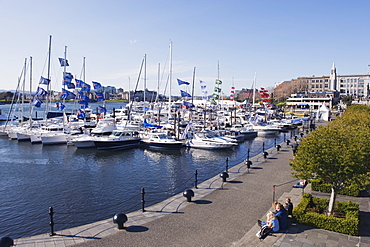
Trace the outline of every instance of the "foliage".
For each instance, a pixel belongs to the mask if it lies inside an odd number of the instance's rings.
[[[350,106],[352,105],[353,98],[351,97],[353,96],[344,96],[342,99],[342,101],[345,105]]]
[[[315,131],[301,141],[299,149],[295,157],[291,162],[293,176],[310,181],[316,178],[321,180],[322,182],[330,185],[332,190],[332,200],[329,206],[330,213],[335,201],[336,193],[350,184],[355,184],[360,185],[369,180],[370,162],[370,126],[370,107],[361,105],[355,105],[347,108],[345,113],[334,121],[329,123],[324,127],[320,127]]]
[[[337,193],[343,195],[358,197],[359,195],[360,197],[360,193],[363,189],[362,187],[357,184],[350,184],[342,189],[342,190]],[[320,180],[319,179],[315,179],[311,181],[311,190],[318,191],[325,193],[331,193],[331,185],[329,184],[324,183]]]
[[[294,218],[298,223],[333,231],[351,235],[358,235],[359,229],[359,204],[350,201],[346,202],[336,202],[335,206],[334,211],[343,213],[346,216],[343,218],[338,218],[336,217],[314,212],[309,209],[316,208],[323,209],[327,208],[329,201],[328,199],[317,198],[312,196],[311,194],[305,193],[302,198],[301,202],[293,209],[293,214]]]

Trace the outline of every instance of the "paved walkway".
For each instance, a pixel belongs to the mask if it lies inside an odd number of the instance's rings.
[[[349,198],[360,203],[360,211],[361,229],[359,237],[355,237],[297,224],[293,224],[285,233],[275,233],[261,242],[255,235],[259,228],[256,223],[258,219],[264,220],[266,214],[271,208],[272,199],[278,199],[281,203],[289,196],[295,206],[299,203],[303,189],[291,188],[298,180],[291,178],[289,161],[292,157],[291,147],[281,143],[282,148],[278,153],[275,147],[268,150],[269,155],[266,160],[260,155],[252,158],[253,166],[249,174],[245,165],[241,164],[230,169],[228,181],[224,184],[219,176],[210,179],[199,185],[197,189],[193,188],[195,196],[190,203],[180,194],[172,197],[167,200],[150,207],[143,213],[139,211],[127,214],[128,220],[123,230],[119,230],[115,224],[109,219],[91,224],[56,232],[55,236],[51,237],[47,234],[14,240],[17,246],[88,246],[95,247],[136,246],[296,246],[370,246],[370,205],[369,198]],[[273,185],[276,185],[276,190],[273,194]],[[310,192],[308,185],[304,192]],[[347,201],[348,197],[338,198]],[[328,195],[317,193],[320,197]]]

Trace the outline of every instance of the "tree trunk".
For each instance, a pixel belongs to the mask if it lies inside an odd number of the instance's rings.
[[[332,190],[329,203],[328,210],[328,215],[332,215],[333,214],[335,199],[336,201],[337,192],[332,186]]]

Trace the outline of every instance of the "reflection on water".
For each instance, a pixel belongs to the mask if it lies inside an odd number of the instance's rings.
[[[198,182],[200,183],[224,171],[227,159],[230,168],[246,159],[249,149],[250,157],[262,152],[263,142],[266,149],[273,146],[276,138],[264,138],[258,137],[253,140],[246,141],[228,150],[216,150],[218,151],[184,148],[177,150],[159,150],[140,148],[117,150],[76,149],[74,146],[60,145],[44,146],[27,142],[19,142],[0,137],[1,170],[0,189],[1,202],[0,207],[1,216],[0,235],[6,235],[17,238],[48,232],[50,229],[48,224],[49,220],[48,209],[51,205],[55,209],[55,231],[112,217],[116,212],[123,212],[128,213],[141,208],[141,189],[145,187],[147,206],[157,203],[194,185],[194,172],[198,170]],[[282,141],[283,135],[276,136],[278,142]]]

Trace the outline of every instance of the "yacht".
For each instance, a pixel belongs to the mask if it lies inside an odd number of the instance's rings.
[[[144,134],[142,140],[141,140],[144,145],[150,148],[160,148],[175,149],[179,149],[183,147],[184,143],[183,141],[179,141],[175,139],[163,132],[149,132]]]
[[[137,131],[121,129],[117,129],[113,131],[111,135],[107,136],[100,137],[100,138],[94,141],[94,143],[97,149],[107,149],[126,148],[135,147],[139,145],[141,139],[139,138],[138,133]]]

